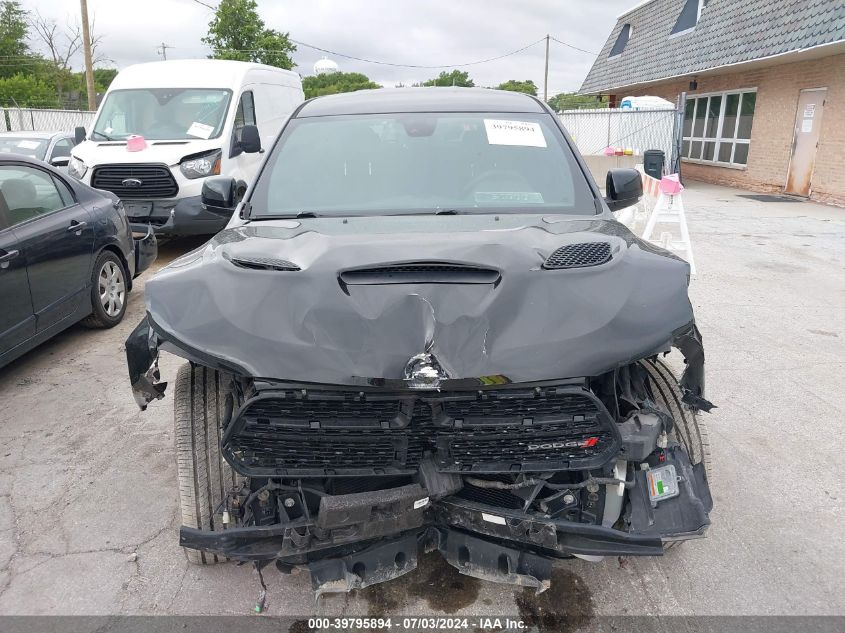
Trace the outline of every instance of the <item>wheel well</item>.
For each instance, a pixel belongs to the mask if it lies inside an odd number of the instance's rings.
[[[130,274],[128,263],[122,251],[115,245],[111,244],[106,244],[97,254],[98,257],[103,251],[109,251],[115,254],[121,262],[124,268],[124,273],[127,280],[127,290],[132,291],[132,283],[133,281]]]

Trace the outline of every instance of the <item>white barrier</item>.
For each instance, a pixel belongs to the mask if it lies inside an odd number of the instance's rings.
[[[657,194],[656,202],[650,214],[641,238],[678,254],[689,263],[691,275],[696,273],[695,265],[682,196],[683,188],[676,175],[665,176],[662,180],[658,180],[642,172],[644,194],[653,198],[655,190]],[[657,225],[670,225],[677,226],[679,235],[675,236],[672,231],[663,230],[657,239],[652,239]]]

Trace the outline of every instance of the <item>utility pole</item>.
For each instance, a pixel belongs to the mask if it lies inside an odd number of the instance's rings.
[[[544,90],[544,102],[548,102],[548,83],[549,61],[549,55],[550,37],[548,33],[546,37],[545,52],[545,67]]]
[[[162,41],[160,48],[157,49],[157,53],[161,55],[162,55],[164,61],[168,60],[167,59],[166,54],[166,49],[169,48],[173,48],[163,42]]]
[[[88,108],[91,111],[96,110],[96,97],[94,81],[90,28],[88,16],[87,0],[80,0],[82,25],[85,68]]]

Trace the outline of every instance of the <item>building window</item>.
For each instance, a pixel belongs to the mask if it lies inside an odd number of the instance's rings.
[[[690,161],[744,167],[747,163],[753,119],[756,102],[756,91],[737,91],[700,96],[688,98],[684,112],[682,155],[684,159]]]
[[[611,51],[610,52],[609,57],[613,57],[622,53],[630,37],[631,31],[632,29],[630,24],[626,22],[621,30]]]
[[[707,3],[707,0],[686,0],[681,12],[672,30],[670,35],[677,35],[694,29],[701,15],[702,10]]]

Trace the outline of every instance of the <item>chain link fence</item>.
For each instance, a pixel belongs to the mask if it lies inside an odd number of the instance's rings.
[[[672,155],[674,146],[675,126],[677,115],[676,110],[638,110],[610,108],[606,109],[589,109],[568,110],[560,113],[561,122],[575,141],[582,155],[605,155],[605,148],[620,148],[641,156],[646,149],[663,150],[668,160]]]
[[[73,131],[75,127],[80,126],[90,129],[94,119],[94,111],[16,108],[3,108],[0,123],[0,131],[39,131],[50,132]]]

